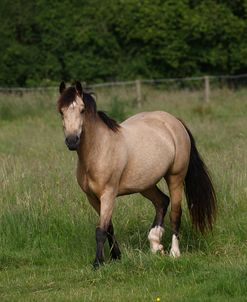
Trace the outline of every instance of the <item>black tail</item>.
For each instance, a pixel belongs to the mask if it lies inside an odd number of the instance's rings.
[[[184,125],[189,135],[191,143],[190,161],[186,177],[185,178],[185,192],[188,206],[193,225],[203,234],[206,230],[212,230],[212,226],[214,222],[216,217],[217,203],[215,191],[207,168],[202,159],[196,147],[194,139],[189,129]]]

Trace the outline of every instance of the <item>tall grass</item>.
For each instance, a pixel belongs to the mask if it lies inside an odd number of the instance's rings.
[[[0,202],[0,291],[1,301],[35,301],[39,300],[58,301],[155,301],[158,296],[163,301],[245,301],[247,292],[246,282],[247,272],[247,234],[246,205],[247,191],[247,120],[246,91],[217,90],[211,93],[212,103],[205,107],[195,92],[186,91],[168,92],[153,89],[152,97],[147,97],[141,110],[166,110],[183,119],[191,130],[196,139],[198,148],[211,171],[216,188],[219,204],[218,217],[213,233],[205,237],[195,233],[191,226],[189,215],[184,201],[181,234],[181,244],[182,258],[175,261],[166,256],[154,256],[150,254],[147,234],[153,220],[154,210],[151,204],[140,195],[134,195],[118,198],[113,218],[123,257],[121,261],[114,264],[109,261],[107,246],[105,251],[108,264],[97,272],[92,272],[90,264],[94,257],[95,243],[94,234],[98,219],[77,185],[75,177],[76,154],[68,152],[64,144],[60,118],[56,112],[56,94],[41,95],[0,96],[0,181],[1,185]],[[98,97],[99,109],[105,110],[119,121],[140,110],[134,106],[134,99],[119,91],[119,95],[104,101]],[[163,240],[166,252],[169,251],[171,233],[168,216],[165,220],[165,234]],[[161,182],[159,186],[166,191],[165,183]]]
[[[56,94],[55,90],[46,90],[42,91],[36,90],[38,91],[22,92],[18,92],[6,93],[0,92],[0,121],[10,121],[15,120],[21,118],[26,118],[31,117],[40,116],[46,112],[46,111],[54,109],[55,107],[54,99],[56,98]]]

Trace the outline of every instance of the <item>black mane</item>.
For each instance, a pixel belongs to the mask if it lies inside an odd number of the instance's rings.
[[[102,121],[109,127],[112,131],[117,132],[121,126],[113,119],[109,117],[108,117],[106,113],[102,111],[99,111],[97,112]]]
[[[91,93],[85,92],[83,90],[82,95],[82,99],[84,103],[85,107],[85,112],[90,114],[95,117],[97,113],[101,120],[105,123],[108,128],[115,132],[119,130],[120,126],[115,120],[109,117],[108,117],[106,113],[102,111],[97,111],[97,108],[95,100],[92,95]],[[66,89],[65,89],[58,100],[57,104],[58,108],[58,111],[61,112],[61,108],[66,107],[68,107],[75,100],[76,96],[78,93],[75,87],[70,87]]]

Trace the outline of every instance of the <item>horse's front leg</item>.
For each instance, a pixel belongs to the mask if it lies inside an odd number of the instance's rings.
[[[121,257],[121,252],[120,250],[114,234],[114,229],[112,221],[110,221],[109,226],[107,232],[107,236],[109,244],[111,257],[114,260],[120,259]],[[87,194],[87,198],[89,202],[95,210],[100,217],[100,201],[95,195]]]
[[[103,251],[105,240],[106,242],[108,227],[109,229],[113,209],[116,195],[111,191],[113,190],[105,190],[103,194],[100,197],[100,221],[99,225],[96,229],[96,257],[93,264],[94,268],[96,268],[100,265],[104,263],[104,255]]]
[[[115,238],[113,225],[111,221],[110,222],[108,229],[107,236],[109,244],[110,250],[111,259],[114,260],[122,259],[121,258],[121,252],[119,248],[118,244]]]

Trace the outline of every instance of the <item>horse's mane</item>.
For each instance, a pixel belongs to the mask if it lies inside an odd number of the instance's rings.
[[[116,121],[108,116],[105,112],[101,111],[97,111],[98,114],[101,119],[108,127],[109,128],[113,131],[116,132],[119,130],[120,126]]]
[[[85,112],[90,114],[95,117],[97,113],[101,120],[105,123],[108,128],[115,132],[119,130],[120,126],[116,121],[108,116],[105,112],[101,111],[97,111],[97,106],[94,98],[91,93],[82,91],[82,99],[84,103],[85,107]],[[61,113],[61,108],[66,107],[68,107],[75,99],[77,92],[76,88],[74,87],[70,87],[66,89],[65,89],[58,100],[57,105],[59,113],[60,111]]]

